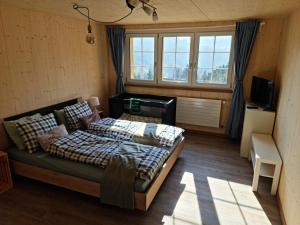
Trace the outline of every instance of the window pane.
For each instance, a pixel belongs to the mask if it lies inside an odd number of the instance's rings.
[[[141,38],[134,37],[132,38],[133,44],[133,51],[141,51],[142,47],[141,46]]]
[[[191,37],[177,37],[177,47],[176,51],[179,52],[190,52],[190,47]]]
[[[143,58],[142,56],[143,60],[143,65],[146,66],[144,65],[149,65],[153,66],[154,64],[154,55],[153,53],[143,52],[142,54]]]
[[[164,52],[175,52],[176,41],[176,37],[164,37],[163,39],[163,43],[164,49],[163,47]]]
[[[141,77],[141,67],[131,67],[133,74],[132,80],[133,79],[140,79]]]
[[[183,68],[179,67],[178,66],[175,70],[175,81],[187,82],[188,80],[188,67]]]
[[[214,46],[215,36],[201,36],[199,42],[199,52],[213,52],[214,50]]]
[[[198,60],[198,67],[201,68],[212,68],[213,64],[213,53],[199,53]]]
[[[214,64],[213,68],[228,68],[229,64],[229,55],[230,57],[229,53],[215,53],[214,60]]]
[[[216,36],[216,40],[215,49],[216,52],[230,52],[231,46],[231,44],[232,36]]]
[[[141,60],[142,58],[141,57],[141,53],[139,52],[133,52],[133,62],[130,64],[133,66],[141,65],[142,64]]]
[[[131,69],[130,74],[130,78],[134,80],[154,80],[154,58],[155,46],[154,48],[155,38],[153,37],[131,37],[130,48],[130,58],[131,62],[130,69]]]
[[[227,80],[228,70],[226,69],[214,69],[213,72],[212,78],[212,82],[216,84],[227,84]]]
[[[166,67],[167,68],[163,68],[163,71],[162,78],[165,82],[166,81],[174,80],[174,70],[175,70],[174,68],[170,68]]]
[[[153,52],[154,50],[154,37],[143,37],[143,51],[149,51]]]
[[[212,75],[212,69],[198,69],[197,74],[197,83],[210,83]]]
[[[152,80],[154,79],[153,66],[143,66],[142,69],[142,75],[141,79],[144,80]]]
[[[176,67],[189,67],[189,53],[176,53]]]
[[[163,62],[163,66],[166,67],[175,67],[175,53],[164,53]]]

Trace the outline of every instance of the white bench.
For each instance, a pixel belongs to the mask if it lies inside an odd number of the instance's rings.
[[[274,195],[276,194],[279,180],[282,163],[282,161],[271,135],[263,134],[257,134],[253,133],[251,137],[251,150],[250,154],[254,170],[254,173],[252,187],[253,191],[257,191],[259,176],[269,177],[273,179],[271,190],[271,194]]]

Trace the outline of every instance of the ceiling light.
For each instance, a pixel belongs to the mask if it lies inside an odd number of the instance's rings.
[[[142,3],[142,8],[145,13],[150,16],[152,13],[152,18],[153,22],[158,20],[157,8],[152,5],[151,5],[149,0],[126,0],[126,4],[127,6],[130,10],[130,12],[120,18],[116,20],[107,22],[101,21],[95,19],[90,17],[89,10],[89,8],[85,6],[80,6],[74,2],[73,7],[74,11],[75,10],[83,16],[85,16],[88,20],[88,33],[86,37],[86,41],[90,44],[94,44],[95,42],[95,37],[92,32],[92,27],[91,29],[90,21],[92,21],[96,23],[109,24],[116,23],[126,18],[131,15],[134,10],[135,9],[136,9],[139,4]],[[85,13],[81,10],[86,10],[87,13]]]
[[[143,4],[142,8],[147,15],[150,16],[152,13],[153,12],[152,9],[144,4]]]
[[[155,8],[152,14],[152,20],[154,21],[158,21],[158,15],[156,11],[156,10]]]
[[[92,25],[88,24],[88,34],[86,36],[86,42],[90,44],[94,44],[95,42],[95,37],[92,32],[91,26]]]
[[[140,2],[139,0],[126,0],[126,3],[128,7],[132,10],[137,7]]]

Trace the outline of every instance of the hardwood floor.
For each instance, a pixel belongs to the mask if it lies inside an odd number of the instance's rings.
[[[13,189],[0,195],[0,225],[35,225],[39,224],[48,225],[52,224],[59,225],[92,225],[103,224],[107,225],[120,224],[173,224],[194,224],[217,225],[221,224],[236,225],[248,225],[281,224],[276,198],[270,195],[271,181],[267,179],[261,179],[259,184],[258,193],[253,193],[251,188],[252,178],[252,171],[251,164],[245,159],[239,158],[239,145],[224,138],[197,134],[186,134],[186,146],[155,199],[148,212],[131,211],[100,204],[98,199],[24,178],[15,177]]]

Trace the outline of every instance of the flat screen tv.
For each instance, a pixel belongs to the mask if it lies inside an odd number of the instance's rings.
[[[271,110],[273,109],[273,105],[274,89],[275,89],[274,82],[273,80],[269,80],[255,76],[254,76],[252,80],[251,93],[251,101],[257,105],[264,108],[266,110]]]

